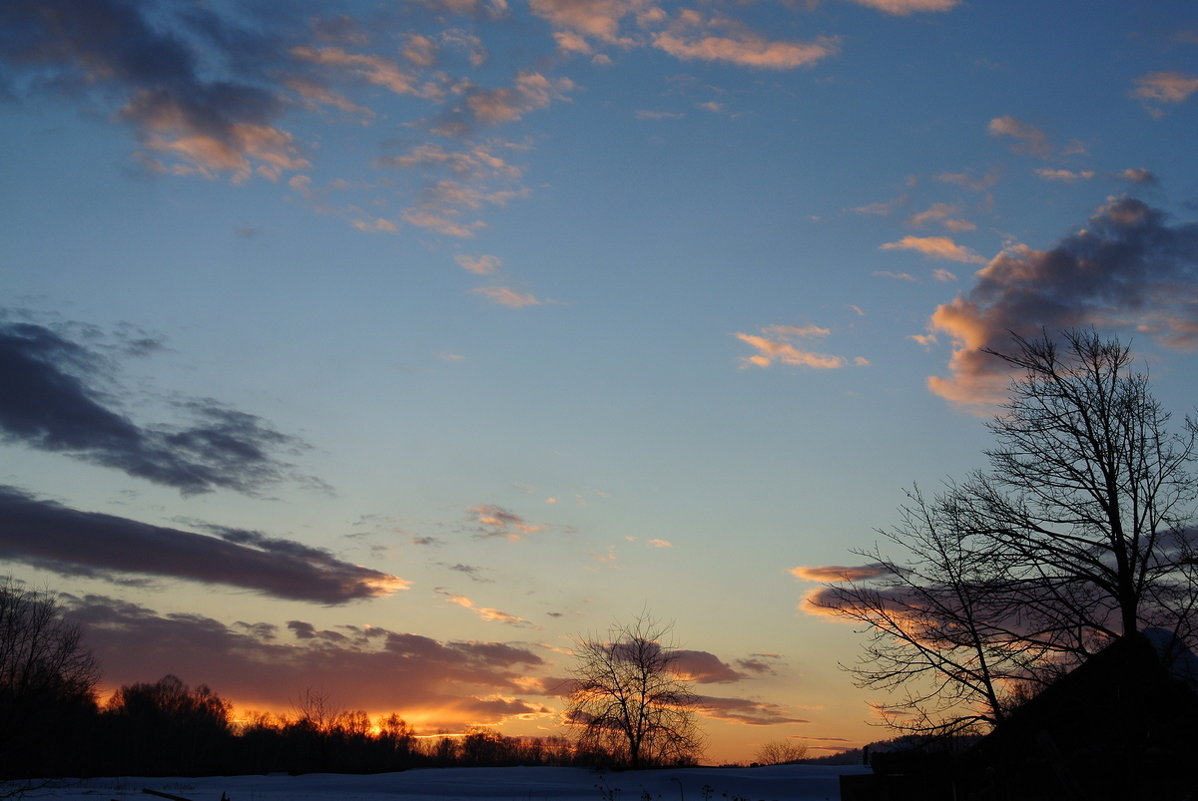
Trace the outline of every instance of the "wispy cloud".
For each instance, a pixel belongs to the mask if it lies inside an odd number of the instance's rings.
[[[527,71],[519,73],[512,87],[488,89],[473,87],[466,89],[465,108],[476,121],[490,125],[516,121],[529,112],[545,108],[552,102],[568,100],[568,93],[575,88],[573,81],[567,78],[550,78],[538,72]]]
[[[517,309],[533,306],[543,305],[547,302],[529,293],[520,292],[509,287],[497,286],[476,287],[471,292],[485,297],[492,303],[510,308]]]
[[[1041,168],[1035,170],[1035,174],[1044,180],[1069,183],[1088,180],[1094,177],[1096,173],[1088,170],[1074,171],[1063,169]]]
[[[1134,184],[1153,186],[1160,184],[1159,178],[1149,170],[1145,168],[1129,168],[1119,173],[1117,177]]]
[[[952,10],[960,4],[960,0],[851,0],[858,4],[879,10],[890,14],[903,16],[923,12],[946,12]]]
[[[839,582],[858,581],[886,575],[891,571],[883,565],[875,564],[856,566],[798,566],[791,569],[790,573],[797,578],[806,581],[829,582]]]
[[[1198,76],[1174,71],[1163,71],[1147,74],[1135,80],[1135,88],[1131,93],[1132,97],[1144,101],[1175,104],[1185,101],[1198,90]]]
[[[1016,151],[1043,157],[1049,155],[1052,151],[1052,146],[1048,135],[1040,129],[1027,123],[1021,121],[1010,115],[1005,115],[991,119],[988,125],[988,131],[992,136],[1013,138],[1017,141],[1013,147]]]
[[[889,200],[877,202],[855,207],[852,209],[855,213],[867,215],[888,216],[909,202],[909,197],[905,195],[901,195]]]
[[[957,244],[950,237],[936,236],[925,237],[905,236],[897,241],[880,245],[879,250],[908,250],[917,252],[929,258],[979,264],[984,264],[987,260],[969,248]]]
[[[498,256],[483,254],[473,256],[465,254],[458,254],[455,259],[459,266],[468,271],[477,275],[488,275],[496,273],[502,265],[502,261]]]
[[[814,64],[837,53],[838,45],[836,39],[825,37],[809,42],[771,40],[731,20],[716,17],[708,18],[691,9],[684,9],[669,25],[667,29],[654,35],[653,42],[654,46],[682,60],[721,62],[762,69],[785,70]]]
[[[916,278],[908,273],[897,273],[892,271],[882,270],[876,270],[871,272],[871,275],[881,277],[910,282],[917,282]]]
[[[455,594],[438,587],[435,592],[446,597],[448,602],[474,612],[480,619],[486,622],[498,622],[519,627],[536,627],[529,621],[496,609],[477,606],[469,597]]]
[[[982,192],[992,187],[999,181],[1000,177],[997,171],[993,170],[979,176],[971,171],[955,172],[942,172],[935,177],[938,182],[961,186],[976,192]]]
[[[107,514],[76,510],[0,484],[0,551],[5,559],[29,564],[68,576],[84,576],[112,581],[128,576],[154,576],[239,587],[273,597],[328,604],[388,595],[408,587],[408,582],[389,574],[343,562],[326,550],[256,532],[215,527],[216,536],[153,525]]]
[[[735,333],[738,339],[753,347],[757,351],[754,355],[741,358],[742,367],[758,367],[765,368],[777,363],[820,369],[837,369],[845,367],[852,363],[846,357],[824,354],[801,349],[795,344],[796,340],[826,337],[831,331],[813,325],[797,326],[775,325],[762,328],[759,334]],[[866,361],[858,358],[855,363],[862,364]]]
[[[531,523],[516,513],[495,504],[478,504],[467,509],[469,519],[477,524],[479,533],[484,536],[497,536],[514,541],[520,540],[525,535],[544,531],[544,525]]]
[[[947,377],[931,377],[928,385],[933,392],[953,402],[969,406],[990,404],[1002,399],[1007,380],[1005,365],[981,352],[985,348],[1006,349],[1011,331],[1028,337],[1065,328],[1093,326],[1103,330],[1128,329],[1149,335],[1167,347],[1190,349],[1198,346],[1198,223],[1171,225],[1166,214],[1134,198],[1113,198],[1097,210],[1085,226],[1044,252],[1021,246],[1009,247],[978,272],[975,287],[934,310],[929,330],[945,335],[955,343]]]
[[[707,696],[700,696],[696,706],[703,715],[709,718],[747,725],[767,726],[772,725],[809,723],[810,720],[794,716],[790,707],[778,704],[748,699]]]

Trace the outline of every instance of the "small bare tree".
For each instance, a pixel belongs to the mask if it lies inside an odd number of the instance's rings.
[[[572,673],[575,686],[568,699],[566,722],[575,728],[577,745],[582,752],[598,752],[618,765],[634,769],[654,765],[694,763],[704,748],[696,720],[697,697],[676,669],[677,653],[667,639],[673,627],[656,623],[652,617],[644,613],[630,624],[613,624],[605,638],[588,637],[578,641]]]
[[[808,748],[806,744],[790,740],[774,740],[761,745],[755,753],[754,758],[755,762],[762,765],[780,765],[796,763],[807,758]]]

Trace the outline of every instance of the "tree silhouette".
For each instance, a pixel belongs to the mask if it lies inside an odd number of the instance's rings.
[[[1192,524],[1198,489],[1192,471],[1198,427],[1187,417],[1179,432],[1169,429],[1170,416],[1150,392],[1148,375],[1132,371],[1130,348],[1090,331],[1063,331],[1058,344],[1046,334],[1034,340],[1016,336],[1011,353],[987,352],[1019,371],[999,414],[988,424],[997,445],[984,453],[991,463],[929,501],[914,490],[898,527],[880,532],[900,552],[897,557],[879,548],[857,552],[871,563],[866,573],[827,586],[812,602],[834,614],[867,624],[871,637],[860,665],[852,668],[861,686],[906,694],[886,704],[896,726],[922,730],[1001,721],[1011,701],[1034,692],[1118,638],[1154,627],[1171,632],[1176,643],[1194,647],[1198,606],[1198,556]]]
[[[659,624],[644,613],[629,625],[613,624],[603,639],[591,637],[578,641],[572,673],[575,686],[569,697],[565,721],[574,727],[579,751],[601,754],[619,766],[638,768],[652,765],[693,763],[702,752],[702,741],[696,722],[696,696],[675,668],[677,657],[670,644],[665,642],[672,627]]]
[[[75,720],[95,711],[94,691],[99,675],[97,661],[83,645],[79,628],[63,619],[59,605],[50,594],[23,589],[8,578],[0,584],[0,767],[0,771],[12,776],[14,771],[26,771],[43,762],[50,744],[67,742],[79,728]]]

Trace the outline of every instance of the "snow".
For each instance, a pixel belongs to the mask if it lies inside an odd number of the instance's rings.
[[[868,772],[868,768],[853,766],[786,765],[752,768],[691,768],[610,773],[580,768],[529,767],[421,769],[375,775],[313,774],[294,776],[283,774],[190,778],[145,778],[127,777],[60,780],[25,797],[54,801],[70,799],[150,801],[158,796],[143,793],[143,788],[195,801],[219,801],[223,792],[230,801],[372,801],[387,798],[403,801],[467,801],[471,799],[495,799],[499,801],[563,801],[582,798],[591,801],[822,801],[839,798],[839,775]]]

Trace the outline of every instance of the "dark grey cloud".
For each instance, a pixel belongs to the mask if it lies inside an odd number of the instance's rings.
[[[485,573],[488,569],[486,568],[459,563],[447,566],[449,570],[465,574],[473,581],[479,583],[494,583],[494,579],[486,577]]]
[[[115,685],[150,680],[172,672],[190,683],[204,682],[239,705],[287,710],[307,688],[319,688],[339,707],[376,713],[394,711],[406,717],[423,719],[423,731],[460,731],[468,724],[497,723],[512,715],[546,714],[544,706],[520,698],[526,693],[524,676],[543,665],[543,659],[522,646],[495,642],[447,641],[375,627],[337,626],[338,632],[322,631],[308,621],[292,620],[286,624],[291,636],[268,623],[238,623],[231,626],[198,614],[162,614],[142,606],[106,596],[64,597],[69,618],[83,627],[87,644],[102,662],[106,684]]]
[[[43,325],[0,321],[0,440],[60,453],[192,494],[222,488],[252,494],[265,486],[293,477],[277,453],[305,447],[300,439],[279,432],[259,417],[228,407],[212,399],[192,399],[174,402],[177,412],[191,421],[187,426],[140,426],[119,410],[112,389],[116,375],[115,365],[107,356]],[[145,337],[125,338],[121,347],[125,355],[148,352],[160,346],[156,339]]]
[[[116,101],[119,117],[133,126],[147,150],[165,158],[179,158],[193,169],[247,174],[254,169],[272,174],[305,166],[289,134],[272,125],[286,108],[282,94],[272,83],[272,73],[288,61],[279,33],[286,22],[272,17],[269,26],[245,9],[239,16],[221,15],[199,4],[163,4],[115,0],[9,0],[0,7],[0,61],[10,97],[50,90],[88,99],[104,106]]]
[[[739,681],[747,677],[744,673],[739,672],[710,652],[691,650],[675,650],[671,652],[675,662],[675,668],[697,683],[723,683]]]
[[[942,397],[961,404],[991,404],[1005,396],[1008,366],[984,352],[987,348],[1003,351],[1009,347],[1011,332],[1030,338],[1068,328],[1094,328],[1102,332],[1128,330],[1146,333],[1166,347],[1190,349],[1198,346],[1198,223],[1172,224],[1166,213],[1132,197],[1112,198],[1091,217],[1087,225],[1043,252],[1025,246],[1009,247],[978,272],[975,287],[936,309],[929,324],[933,333],[946,335],[955,343],[947,378],[931,377],[928,386]]]
[[[749,725],[767,725],[809,723],[809,720],[792,716],[788,707],[777,704],[749,699],[706,696],[700,696],[697,703],[698,710],[704,715],[711,718]]]
[[[406,587],[406,582],[388,574],[341,561],[327,551],[252,532],[225,530],[221,537],[157,526],[107,514],[79,511],[51,501],[39,499],[16,488],[0,485],[0,558],[30,564],[66,575],[83,575],[120,581],[127,576],[158,576],[239,587],[279,598],[331,604],[385,595]]]

